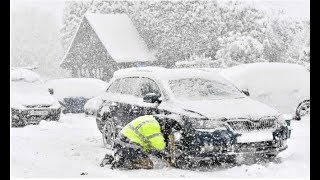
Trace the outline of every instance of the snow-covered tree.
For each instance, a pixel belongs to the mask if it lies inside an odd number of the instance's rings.
[[[204,54],[200,55],[192,54],[191,56],[183,61],[177,61],[175,64],[175,66],[180,68],[189,67],[199,68],[210,67],[215,67],[214,60],[213,62],[211,57],[204,56],[206,55]]]
[[[90,6],[90,1],[67,1],[66,0],[65,5],[63,12],[63,26],[61,30],[60,29],[61,34],[61,38],[63,49],[64,47],[64,52],[66,52],[79,26],[85,12],[87,12],[87,11]]]
[[[265,61],[262,56],[263,56],[263,45],[256,39],[250,36],[246,36],[239,33],[234,34],[230,32],[230,35],[226,37],[222,38],[219,38],[218,40],[222,48],[217,51],[215,58],[216,58],[215,63],[219,64],[222,67],[229,67],[235,65],[246,63],[263,62]]]
[[[296,29],[300,30],[294,34],[292,43],[290,43],[287,53],[287,57],[286,62],[300,64],[305,66],[308,67],[310,62],[310,25],[308,21],[300,24],[300,26]]]
[[[62,49],[61,45],[59,41],[59,29],[52,16],[52,15],[34,6],[25,6],[27,7],[22,7],[12,12],[12,50],[12,66],[29,66],[38,67],[37,70],[41,75],[49,78],[58,77],[64,76],[66,72],[62,68],[58,67],[61,60],[62,54]]]
[[[303,29],[300,22],[286,19],[277,14],[270,15],[247,4],[237,1],[194,1],[116,1],[95,0],[91,1],[77,1],[70,3],[66,3],[64,15],[64,27],[62,28],[64,44],[64,48],[70,43],[71,39],[75,32],[82,17],[85,12],[106,13],[126,13],[131,19],[150,50],[155,53],[158,60],[156,62],[160,65],[172,67],[178,61],[183,61],[192,57],[190,56],[200,56],[210,57],[217,65],[228,66],[239,63],[259,62],[263,61],[276,62],[281,62],[294,61],[297,63],[301,53],[292,53],[296,52],[292,46],[299,45],[298,40],[294,40]],[[296,49],[308,49],[297,46]],[[242,45],[248,49],[241,48]]]

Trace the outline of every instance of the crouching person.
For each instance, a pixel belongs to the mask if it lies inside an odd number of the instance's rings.
[[[171,132],[170,129],[173,128],[180,130],[180,127],[176,126],[177,124],[168,123],[165,119],[157,117],[153,115],[147,115],[136,118],[132,121],[123,128],[120,132],[116,140],[115,144],[113,148],[114,154],[113,156],[107,154],[99,166],[104,166],[107,164],[112,164],[111,168],[140,169],[153,169],[153,163],[147,154],[152,154],[162,159],[166,159],[165,148],[166,146],[164,134],[166,136]]]

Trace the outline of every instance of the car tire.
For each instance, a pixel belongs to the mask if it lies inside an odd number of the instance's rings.
[[[279,153],[264,153],[262,154],[258,154],[256,161],[261,162],[271,162],[276,160]]]
[[[177,153],[176,143],[174,141],[174,136],[175,135],[171,134],[169,136],[167,149],[168,151],[169,156],[167,161],[168,161],[171,166],[175,167],[180,169],[191,168],[194,166],[194,163],[186,156],[182,154],[178,156],[177,155],[178,151]]]
[[[102,136],[103,144],[105,148],[112,149],[114,145],[114,143],[116,136],[115,123],[111,120],[107,120],[104,125],[102,129]]]
[[[301,120],[302,117],[310,113],[310,100],[305,100],[301,102],[298,106],[296,110],[296,120]]]
[[[52,121],[59,121],[60,117],[60,113],[57,114],[52,116],[50,116],[49,120]]]

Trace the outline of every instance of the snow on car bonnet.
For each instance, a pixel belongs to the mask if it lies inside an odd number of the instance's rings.
[[[54,90],[54,96],[60,100],[67,97],[80,97],[91,98],[99,95],[104,92],[106,85],[107,84],[103,81],[98,79],[90,78],[68,78],[64,79],[57,79],[46,82],[46,86],[49,88],[53,88]]]
[[[11,89],[12,89],[11,93],[13,94],[12,96],[11,107],[23,108],[22,105],[24,106],[33,105],[52,105],[55,101],[55,100],[49,93],[47,89],[43,84],[42,80],[38,74],[30,70],[19,68],[12,68],[11,71],[11,78],[12,84]]]

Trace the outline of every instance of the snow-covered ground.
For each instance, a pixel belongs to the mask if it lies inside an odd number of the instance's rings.
[[[100,132],[98,131],[94,117],[87,117],[83,114],[67,114],[62,116],[59,122],[50,121],[52,122],[43,121],[38,125],[30,125],[23,128],[11,128],[11,172],[13,177],[51,177],[63,177],[67,178],[84,177],[179,177],[225,177],[229,178],[234,177],[310,177],[310,118],[306,117],[299,121],[292,122],[293,131],[292,136],[288,143],[289,148],[285,151],[279,154],[279,158],[272,162],[264,163],[258,163],[243,165],[232,167],[213,167],[208,170],[185,170],[168,167],[157,161],[154,170],[133,170],[129,171],[117,170],[112,170],[107,166],[102,168],[99,165],[107,150],[103,147]],[[87,175],[80,175],[83,173]]]

